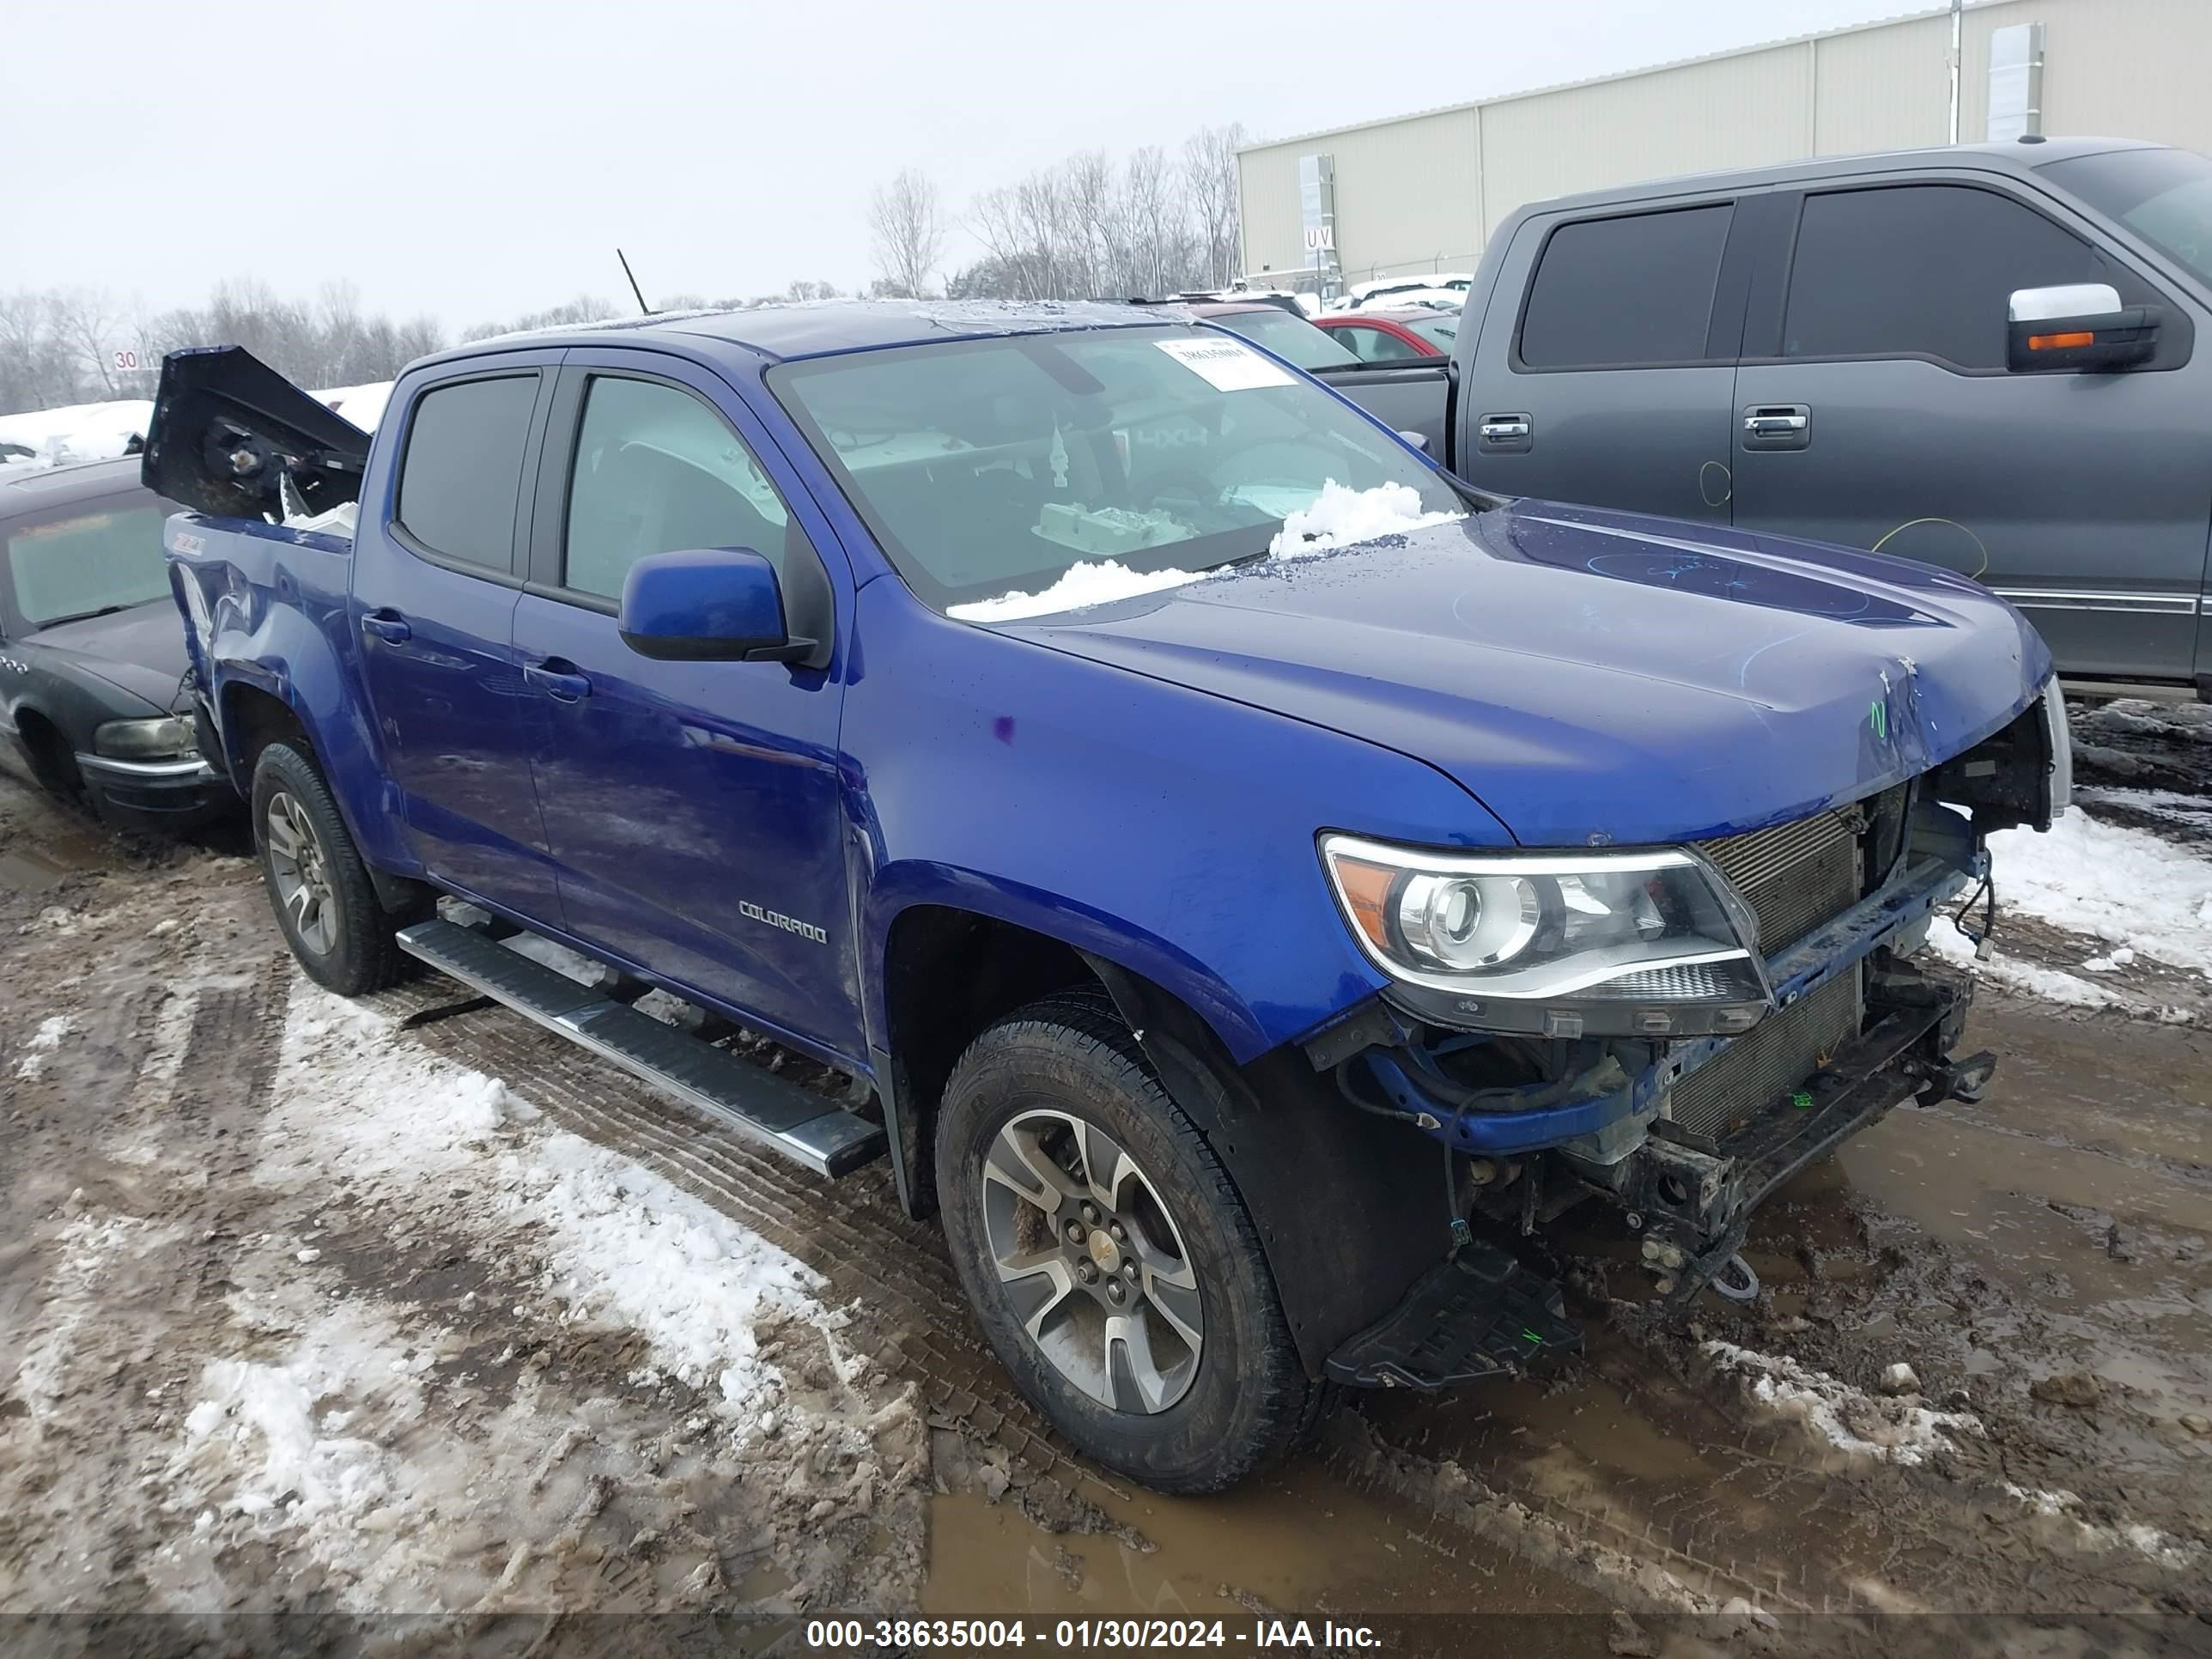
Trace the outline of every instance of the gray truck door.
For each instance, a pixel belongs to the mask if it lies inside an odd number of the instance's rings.
[[[2204,367],[2189,363],[2194,326],[2189,308],[2061,219],[2064,211],[1984,179],[1929,179],[1806,193],[1793,234],[1784,233],[1754,277],[1736,384],[1735,509],[1736,525],[1886,550],[1973,575],[2022,606],[2069,676],[2187,678],[2212,501],[2212,431]],[[2007,374],[2008,301],[2014,289],[2075,283],[2112,283],[2125,305],[2158,304],[2166,319],[2160,356],[2139,370],[2083,374]]]
[[[1725,197],[1671,202],[1662,209],[1531,216],[1513,235],[1484,307],[1479,340],[1459,392],[1455,458],[1461,475],[1496,491],[1727,522],[1729,426],[1744,291],[1722,279],[1738,204]]]

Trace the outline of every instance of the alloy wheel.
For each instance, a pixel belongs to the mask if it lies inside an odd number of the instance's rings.
[[[1167,1411],[1184,1396],[1196,1376],[1203,1347],[1204,1306],[1194,1262],[1156,1184],[1134,1158],[1095,1124],[1057,1110],[1019,1111],[1000,1129],[980,1176],[986,1243],[997,1277],[1024,1330],[1060,1375],[1094,1401],[1115,1410],[1146,1415]]]
[[[302,805],[288,792],[279,791],[270,795],[264,813],[264,824],[271,872],[281,906],[290,917],[297,938],[318,957],[331,954],[338,935],[337,906],[326,853]]]

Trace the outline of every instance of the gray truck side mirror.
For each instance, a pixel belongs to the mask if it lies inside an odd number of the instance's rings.
[[[2015,290],[2009,295],[2007,365],[2012,373],[2110,371],[2134,367],[2149,360],[2156,350],[2163,313],[2155,306],[2123,307],[2117,289],[2107,283],[2077,283]]]

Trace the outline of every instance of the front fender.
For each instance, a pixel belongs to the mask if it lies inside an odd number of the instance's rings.
[[[1315,836],[1329,828],[1430,844],[1510,847],[1506,830],[1458,784],[1419,761],[1359,739],[1190,688],[935,615],[895,580],[877,580],[857,594],[858,672],[848,690],[843,727],[856,896],[868,1030],[880,1046],[887,1035],[883,965],[893,921],[913,903],[949,904],[1025,927],[1139,974],[1199,1012],[1239,1065],[1302,1035],[1381,988],[1329,894]]]
[[[942,906],[1018,926],[1138,974],[1175,995],[1200,1016],[1233,1052],[1256,1054],[1273,1045],[1266,1024],[1219,973],[1182,947],[1138,923],[984,872],[930,860],[909,859],[882,869],[870,888],[862,926],[870,962],[885,960],[890,936],[900,914],[918,904]],[[867,1017],[872,1040],[886,1046],[888,1029],[882,1001],[884,975],[870,975]]]

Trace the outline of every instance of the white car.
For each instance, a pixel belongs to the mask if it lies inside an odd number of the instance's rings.
[[[1342,296],[1330,303],[1328,309],[1339,311],[1357,309],[1376,304],[1438,303],[1455,307],[1462,304],[1474,279],[1471,273],[1449,272],[1413,273],[1372,279],[1350,287]]]

